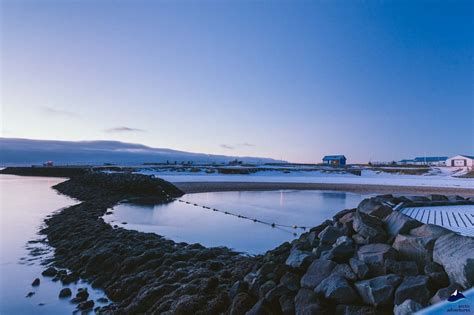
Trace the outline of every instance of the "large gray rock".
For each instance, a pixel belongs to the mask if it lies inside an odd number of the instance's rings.
[[[293,268],[299,269],[303,269],[307,267],[315,258],[315,255],[310,252],[297,250],[291,250],[290,254],[285,263],[287,265]]]
[[[326,314],[325,308],[321,305],[320,301],[316,293],[312,290],[304,288],[301,288],[298,292],[294,300],[295,310],[295,315],[307,315]]]
[[[442,266],[434,262],[429,262],[424,268],[424,272],[430,279],[430,281],[431,285],[437,288],[445,287],[449,285],[449,280],[448,276],[444,270]]]
[[[391,207],[384,205],[382,201],[381,201],[377,198],[371,198],[369,199],[365,199],[358,205],[357,210],[360,212],[374,216],[383,219],[393,211]]]
[[[310,289],[314,289],[319,283],[330,275],[332,271],[337,265],[335,262],[329,260],[321,259],[315,259],[311,264],[301,279],[301,287]]]
[[[437,239],[434,246],[433,256],[433,260],[439,264],[442,265],[452,283],[460,284],[465,290],[474,286],[474,238],[455,234],[446,234]]]
[[[370,304],[375,306],[388,305],[392,305],[394,293],[396,288],[401,281],[401,277],[393,274],[381,276],[372,279],[360,281],[355,283],[356,289],[361,297],[366,304]]]
[[[352,257],[349,261],[350,266],[353,271],[360,280],[367,278],[367,277],[369,274],[369,269],[367,265],[363,262],[357,259],[353,258]]]
[[[391,259],[387,259],[385,262],[385,269],[387,273],[391,273],[396,274],[402,276],[415,276],[419,274],[418,269],[416,262],[412,261],[396,261]]]
[[[268,304],[268,303],[265,299],[261,299],[245,314],[248,315],[272,315],[273,313],[271,308]]]
[[[329,251],[327,257],[328,259],[333,260],[337,262],[342,262],[346,261],[353,255],[354,249],[353,243],[352,239],[346,236],[342,236],[338,238]]]
[[[297,274],[289,272],[286,272],[280,279],[280,284],[285,286],[286,287],[291,291],[298,291],[298,290],[300,286],[300,278]]]
[[[375,307],[368,306],[352,305],[337,305],[335,314],[338,315],[379,315],[386,314],[382,311],[378,311]]]
[[[443,235],[452,233],[453,232],[443,227],[431,224],[424,224],[420,226],[411,230],[409,234],[414,236],[423,237],[428,237],[436,239]]]
[[[385,273],[384,267],[384,263],[386,259],[391,259],[393,260],[397,258],[397,254],[396,250],[389,245],[380,243],[371,244],[365,245],[359,248],[357,255],[358,259],[364,262],[368,265],[370,273],[375,276],[381,275]]]
[[[354,216],[353,227],[354,231],[359,235],[364,238],[365,238],[368,243],[372,243],[385,242],[387,238],[386,232],[383,227],[383,221],[377,217],[369,215],[359,211],[357,211]]]
[[[357,276],[348,264],[338,264],[332,271],[331,276],[334,275],[340,276],[352,282],[357,280]]]
[[[345,278],[336,275],[332,275],[327,278],[323,280],[320,284],[315,287],[315,292],[323,296],[328,300],[334,303],[339,304],[349,304],[356,303],[359,299],[357,294]]]
[[[412,261],[416,262],[420,270],[423,270],[424,265],[432,261],[432,244],[430,240],[426,238],[408,235],[398,234],[393,243],[393,247],[398,251],[400,259]]]
[[[233,300],[230,309],[230,315],[242,315],[244,314],[251,309],[256,302],[256,300],[245,292],[241,292],[236,295]]]
[[[405,234],[409,232],[413,229],[422,225],[422,223],[412,218],[397,211],[394,211],[384,219],[388,236],[388,241],[391,243],[398,234]]]
[[[320,240],[323,244],[334,244],[339,237],[344,236],[347,234],[347,230],[346,232],[345,229],[332,226],[327,226],[318,236]]]
[[[413,300],[409,299],[410,300],[405,300],[402,304],[394,306],[394,315],[411,315],[416,312],[422,309],[422,305]]]
[[[394,303],[398,305],[402,304],[406,300],[411,299],[425,306],[428,302],[430,297],[430,292],[428,288],[428,284],[429,278],[423,275],[418,276],[413,276],[405,277],[404,279],[395,292]]]

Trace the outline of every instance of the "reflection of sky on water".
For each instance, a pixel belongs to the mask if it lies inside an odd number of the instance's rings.
[[[109,222],[121,225],[122,222],[127,222],[126,228],[155,233],[165,236],[176,241],[184,241],[190,243],[200,243],[206,246],[226,246],[236,250],[253,254],[262,253],[294,238],[293,232],[301,233],[302,231],[289,228],[273,228],[269,226],[180,202],[175,202],[165,205],[157,205],[152,208],[129,204],[122,204],[114,207],[114,214],[104,217]],[[194,203],[264,221],[289,225],[308,226],[317,225],[343,209],[355,207],[364,197],[358,194],[340,192],[302,191],[285,190],[281,191],[220,192],[192,194],[186,195],[181,199]]]

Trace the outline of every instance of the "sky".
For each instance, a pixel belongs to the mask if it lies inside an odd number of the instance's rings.
[[[328,154],[345,154],[349,162],[388,161],[419,156],[474,154],[474,1],[136,1],[106,0],[18,1],[2,0],[1,5],[1,78],[1,137],[62,140],[115,140],[145,144],[149,146],[205,153],[269,157],[296,162],[320,162],[322,156]]]

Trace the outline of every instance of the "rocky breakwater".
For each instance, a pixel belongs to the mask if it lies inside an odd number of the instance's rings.
[[[364,200],[356,209],[343,210],[327,221],[305,233],[291,243],[286,243],[262,256],[252,270],[242,280],[235,282],[228,293],[232,301],[227,313],[232,315],[243,314],[251,315],[260,314],[408,314],[445,299],[456,289],[468,289],[474,286],[474,238],[456,234],[442,227],[422,223],[393,210],[394,206],[408,200],[387,195]]]
[[[162,180],[142,175],[122,174],[107,174],[90,172],[73,178],[54,187],[60,192],[82,201],[78,204],[64,209],[46,220],[46,226],[41,232],[47,236],[49,244],[55,248],[54,267],[47,268],[49,276],[66,284],[81,278],[88,280],[93,287],[102,288],[113,303],[107,307],[96,308],[96,312],[107,314],[137,314],[141,313],[170,314],[216,314],[224,311],[229,307],[230,301],[227,292],[231,285],[246,274],[253,264],[253,259],[239,255],[226,248],[206,248],[198,244],[177,243],[152,233],[145,233],[112,227],[101,219],[110,207],[123,200],[130,200],[152,202],[167,202],[173,197],[182,196],[182,192],[171,184]],[[87,292],[79,291],[71,301],[78,304],[78,309],[93,309],[94,301],[88,300]],[[62,292],[59,296],[68,298],[73,292]],[[67,268],[68,272],[57,268]]]

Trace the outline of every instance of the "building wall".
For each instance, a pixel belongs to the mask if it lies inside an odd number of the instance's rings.
[[[474,165],[474,160],[463,156],[458,156],[460,155],[453,157],[449,158],[446,162],[446,166],[451,167],[465,167],[472,168]]]

